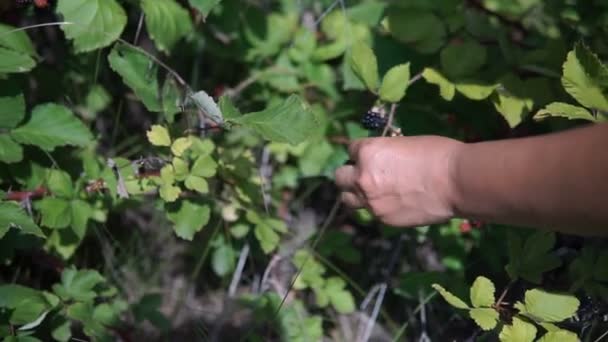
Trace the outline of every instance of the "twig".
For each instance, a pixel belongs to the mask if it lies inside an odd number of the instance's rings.
[[[262,293],[264,292],[266,288],[265,285],[268,281],[269,275],[272,270],[281,259],[281,257],[279,254],[275,254],[271,259],[263,274],[262,278],[260,281],[259,291]]]
[[[595,338],[594,342],[600,342],[604,337],[608,336],[608,330],[605,332],[600,336],[596,339]]]
[[[7,35],[11,33],[22,31],[35,28],[52,26],[67,25],[71,25],[74,23],[65,21],[63,22],[58,22],[44,23],[26,26],[24,27],[14,29],[3,33],[0,37],[4,35]]]
[[[512,280],[505,288],[503,291],[495,304],[495,308],[500,308],[501,305],[510,288],[514,283]]]
[[[250,248],[249,244],[245,244],[245,245],[241,251],[237,264],[236,268],[234,273],[229,287],[228,296],[232,298],[235,295],[237,287],[240,281],[245,264],[247,258],[249,254]]]
[[[386,136],[389,132],[393,133],[397,131],[396,130],[393,126],[393,122],[396,109],[397,105],[398,104],[394,103],[391,106],[390,113],[389,111],[388,119],[383,131],[382,136]]]
[[[143,11],[140,15],[136,32],[133,42],[134,45],[137,45],[141,32],[143,25],[144,15]]]
[[[380,311],[387,287],[387,283],[381,283],[378,288],[378,292],[372,313],[368,320],[366,325],[365,325],[361,335],[358,334],[357,341],[366,342],[368,341],[370,337],[377,318]]]

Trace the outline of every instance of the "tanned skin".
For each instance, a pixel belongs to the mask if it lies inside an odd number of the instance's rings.
[[[437,136],[370,138],[355,141],[349,145],[349,152],[354,164],[341,167],[336,172],[336,182],[341,189],[343,202],[354,208],[368,208],[382,221],[392,226],[409,227],[439,223],[455,217],[474,219],[490,222],[552,230],[581,235],[608,235],[608,124],[595,124],[558,133],[526,138],[468,144]]]

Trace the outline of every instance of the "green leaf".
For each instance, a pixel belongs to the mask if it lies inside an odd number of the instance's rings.
[[[235,265],[235,252],[228,244],[223,244],[214,250],[212,257],[211,264],[214,271],[218,276],[222,277],[230,273],[234,269]]]
[[[516,279],[520,277],[531,282],[538,284],[541,282],[542,274],[558,267],[561,263],[560,259],[556,256],[550,253],[555,243],[555,234],[546,232],[539,231],[530,236],[524,241],[514,233],[509,234],[509,256],[510,260],[506,267],[507,272],[512,279]]]
[[[189,166],[187,162],[183,159],[178,157],[174,157],[172,161],[172,162],[174,173],[175,180],[181,181],[185,180],[189,173]]]
[[[159,50],[169,53],[176,43],[178,41],[192,31],[192,24],[189,12],[173,0],[142,0],[141,7],[145,16],[146,26],[151,37]]]
[[[222,1],[220,0],[189,0],[190,5],[196,9],[203,14],[203,17],[206,18],[215,6],[216,6]]]
[[[30,39],[25,30],[19,30],[15,27],[3,24],[0,24],[0,46],[4,47],[8,49],[26,54],[32,56],[36,55],[35,49]]]
[[[209,186],[207,182],[204,178],[190,175],[186,178],[185,183],[186,188],[190,190],[196,191],[202,194],[207,194],[209,191]]]
[[[34,145],[46,151],[52,151],[58,146],[63,146],[70,145],[83,147],[87,145],[93,140],[93,136],[87,127],[66,107],[52,103],[38,105],[33,109],[30,120],[25,124],[17,128],[11,132],[12,138],[18,142],[23,144]]]
[[[47,171],[47,179],[46,184],[48,185],[49,189],[52,194],[60,197],[69,198],[73,196],[74,190],[71,177],[68,173],[62,170],[51,169]]]
[[[345,289],[346,284],[342,278],[336,277],[331,277],[327,279],[326,284],[324,291],[326,294],[331,304],[336,310],[339,314],[348,314],[354,312],[356,308],[355,304],[354,299],[349,291]]]
[[[188,137],[181,137],[177,139],[176,139],[171,146],[171,150],[174,155],[180,157],[182,156],[185,151],[189,149],[192,144],[192,140]]]
[[[201,177],[205,178],[209,178],[215,176],[218,166],[217,162],[209,155],[204,155],[197,158],[192,167],[191,172],[192,175]]]
[[[218,104],[223,117],[227,120],[229,120],[240,117],[242,114],[235,106],[230,97],[224,95],[220,97],[219,102]]]
[[[379,92],[381,99],[387,102],[395,103],[400,101],[405,96],[410,80],[410,64],[409,63],[396,66],[390,69],[386,74],[383,79]]]
[[[162,111],[167,122],[172,123],[175,121],[175,114],[182,112],[182,91],[177,83],[173,77],[171,77],[164,82],[162,90]]]
[[[38,203],[42,218],[41,225],[51,228],[62,229],[68,227],[71,222],[71,213],[70,202],[64,199],[48,197],[46,197]]]
[[[0,134],[0,162],[9,163],[15,163],[21,161],[23,158],[23,148],[13,140],[11,139],[9,135],[5,134]]]
[[[177,208],[170,209],[167,214],[170,221],[174,223],[174,230],[177,236],[188,241],[192,241],[194,235],[202,229],[208,222],[210,218],[210,210],[209,206],[200,204],[186,200],[183,200]]]
[[[0,97],[0,128],[5,129],[11,129],[15,127],[24,119],[26,107],[25,106],[25,100],[23,95],[24,94],[20,93],[12,96],[10,95]]]
[[[487,331],[491,330],[496,327],[499,317],[499,313],[495,309],[491,308],[474,308],[469,311],[470,316],[476,323],[476,324],[484,330]]]
[[[98,296],[95,290],[96,286],[106,281],[96,270],[77,270],[74,268],[67,268],[62,272],[61,279],[61,283],[53,285],[53,291],[64,300],[89,301],[94,299]]]
[[[320,127],[319,120],[313,111],[296,95],[292,95],[282,103],[271,107],[263,111],[251,113],[242,116],[231,120],[233,122],[251,129],[255,131],[267,140],[275,142],[285,142],[296,145],[306,140],[317,132]]]
[[[196,106],[196,107],[213,120],[219,123],[222,123],[224,119],[222,114],[223,114],[213,98],[206,93],[206,92],[201,90],[191,95],[190,94],[190,98]]]
[[[573,316],[576,312],[580,304],[579,300],[574,295],[552,293],[539,289],[534,289],[526,291],[524,304],[525,308],[525,315],[533,319],[538,322],[544,322],[555,323],[560,322]]]
[[[457,79],[471,75],[475,73],[485,64],[487,56],[486,48],[473,40],[469,40],[458,44],[451,44],[444,48],[441,53],[440,58],[442,69],[449,77]]]
[[[57,12],[63,15],[64,20],[72,24],[64,24],[61,27],[68,39],[74,40],[75,51],[79,53],[92,51],[109,45],[120,37],[127,23],[127,16],[121,5],[115,0],[58,0]]]
[[[497,87],[497,85],[493,85],[479,84],[474,82],[466,81],[459,81],[455,86],[459,93],[470,99],[478,101],[483,100],[489,97],[494,91]]]
[[[494,99],[494,105],[497,111],[502,114],[505,119],[511,128],[513,128],[519,125],[529,113],[526,100],[521,99],[516,97],[504,94],[498,94]]]
[[[159,189],[159,194],[162,199],[166,202],[168,203],[175,202],[179,197],[182,191],[180,187],[175,185],[171,183],[172,184],[163,184]]]
[[[443,46],[445,42],[447,33],[445,26],[441,19],[436,15],[430,11],[414,9],[401,10],[393,9],[388,12],[388,17],[383,23],[386,29],[398,40],[412,46],[413,48],[422,53],[433,53]]]
[[[575,47],[568,55],[563,68],[562,84],[567,92],[573,97],[582,105],[588,108],[597,109],[604,111],[608,111],[608,98],[606,94],[608,90],[606,82],[608,79],[608,69],[599,59],[596,55],[591,52],[587,46],[579,43]]]
[[[27,54],[2,47],[0,47],[0,73],[21,73],[28,72],[36,66],[36,61],[32,57]]]
[[[533,325],[524,321],[517,317],[513,317],[512,325],[505,325],[499,334],[499,338],[501,342],[532,342],[536,336],[537,330]]]
[[[149,111],[158,112],[162,110],[159,93],[159,86],[157,78],[157,67],[156,63],[143,53],[131,47],[124,44],[116,44],[112,50],[108,57],[110,67],[122,77],[124,83],[129,86],[143,103]]]
[[[157,146],[171,146],[171,138],[168,131],[164,126],[158,125],[153,125],[149,131],[147,132],[147,136],[148,140],[152,145]]]
[[[438,284],[433,284],[432,287],[451,305],[459,309],[469,309],[469,307],[465,302],[448,291],[440,285]]]
[[[352,45],[351,56],[351,66],[356,75],[359,77],[370,91],[375,92],[377,91],[379,79],[377,59],[372,49],[364,42],[359,42]]]
[[[71,227],[73,231],[78,237],[79,239],[83,239],[86,234],[88,221],[93,217],[94,213],[94,209],[86,202],[78,199],[71,202],[71,210],[72,214]]]
[[[16,202],[0,202],[0,240],[10,228],[20,229],[22,232],[44,238],[45,236],[38,226],[34,222]]]
[[[422,74],[424,79],[429,83],[437,85],[439,88],[441,97],[447,101],[451,101],[455,95],[456,89],[455,85],[450,82],[450,81],[437,71],[431,68],[425,68]]]
[[[263,223],[257,223],[254,229],[254,234],[256,238],[259,242],[262,249],[266,254],[268,254],[276,249],[279,243],[280,239],[279,235],[268,225]]]
[[[548,105],[543,109],[539,111],[535,114],[534,119],[539,121],[545,119],[549,117],[561,117],[566,118],[570,120],[585,120],[595,122],[598,120],[586,109],[581,107],[559,102],[555,102]]]
[[[482,307],[489,307],[493,305],[495,301],[495,287],[492,281],[484,277],[478,276],[471,287],[470,292],[470,297],[472,305],[477,308]]]
[[[552,332],[548,332],[540,338],[537,342],[576,342],[581,341],[575,333],[565,330],[559,330]]]

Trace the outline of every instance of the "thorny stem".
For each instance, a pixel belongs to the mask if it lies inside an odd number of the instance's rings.
[[[500,307],[502,304],[502,302],[507,294],[511,287],[514,283],[512,280],[505,288],[503,291],[495,304],[495,308],[500,308]]]

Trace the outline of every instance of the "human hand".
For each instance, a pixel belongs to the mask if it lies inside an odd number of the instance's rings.
[[[451,139],[435,136],[411,137],[369,138],[355,141],[349,145],[349,153],[355,165],[346,165],[336,170],[336,182],[342,191],[341,198],[349,206],[355,208],[367,208],[384,223],[394,226],[412,227],[442,222],[454,216],[453,191],[451,164],[462,143]]]

